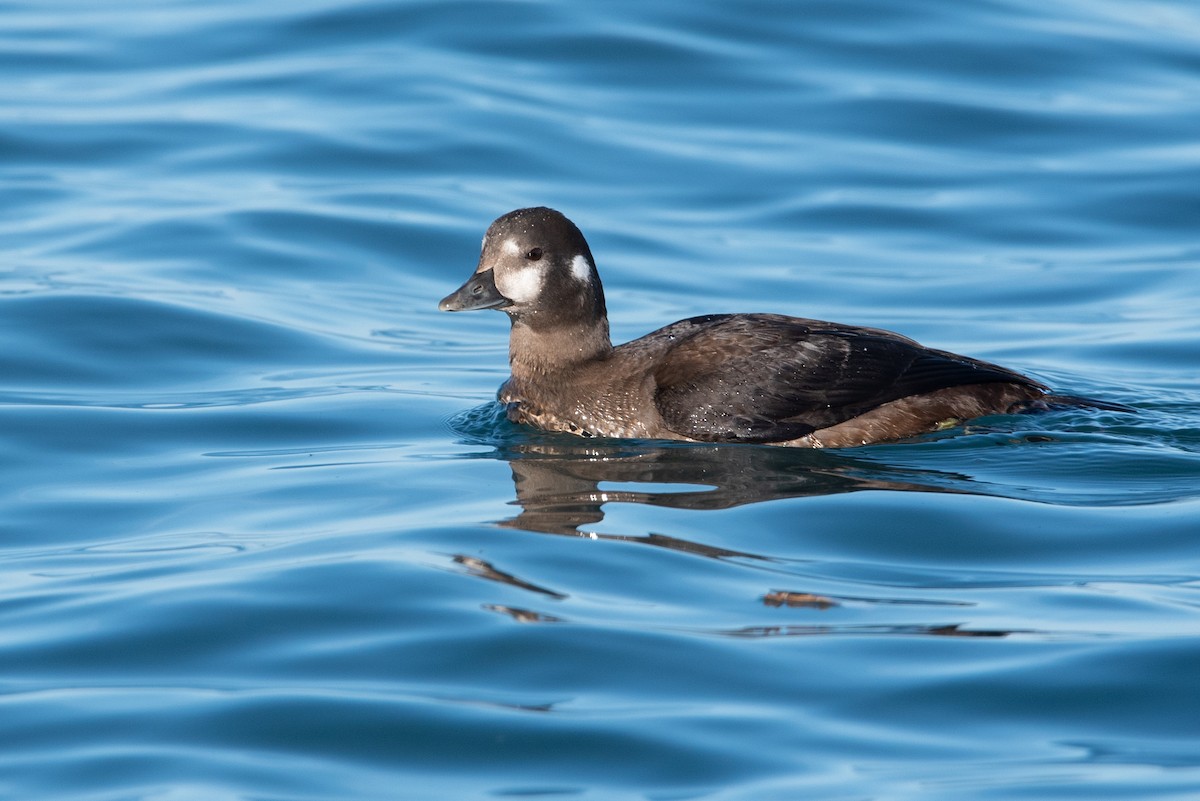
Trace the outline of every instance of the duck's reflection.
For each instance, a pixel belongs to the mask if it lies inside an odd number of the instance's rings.
[[[712,558],[776,565],[778,559],[765,555],[728,549],[659,534],[619,534],[597,532],[608,504],[629,503],[680,509],[715,510],[764,501],[870,490],[979,494],[987,490],[966,476],[949,472],[893,467],[844,453],[747,446],[569,441],[552,439],[504,444],[493,455],[510,463],[519,514],[498,522],[500,526],[542,533],[634,542]],[[965,628],[957,623],[940,622],[931,624],[873,625],[758,625],[712,630],[707,633],[737,638],[881,633],[952,637],[1004,637],[1011,631]],[[757,599],[765,607],[806,608],[818,612],[846,605],[902,604],[944,606],[967,605],[943,600],[889,599],[823,595],[799,589],[772,589]],[[457,555],[454,560],[471,575],[522,589],[544,599],[564,600],[569,593],[528,581],[481,558]],[[565,619],[539,610],[489,603],[485,608],[523,623],[560,623]]]
[[[892,468],[839,453],[755,446],[651,445],[583,445],[544,442],[513,444],[500,449],[499,456],[510,463],[520,514],[500,523],[507,527],[554,534],[579,534],[579,528],[603,521],[605,504],[631,503],[681,509],[712,510],[771,500],[873,490],[960,493],[977,493],[966,476],[946,472]],[[714,551],[708,555],[754,556],[663,538],[657,544],[691,552]]]
[[[808,626],[795,625],[785,626],[754,626],[718,632],[729,636],[747,638],[762,638],[788,636],[868,635],[872,634],[889,635],[1000,638],[1023,632],[1016,630],[990,629],[983,630],[962,628],[959,624],[929,626],[921,625],[888,625]]]
[[[560,599],[567,597],[563,594],[524,580],[512,574],[499,569],[489,562],[481,559],[460,554],[454,557],[454,562],[465,567],[470,574],[483,578],[517,587],[529,591]]]

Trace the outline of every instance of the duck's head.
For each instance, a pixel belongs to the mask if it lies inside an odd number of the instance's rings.
[[[462,286],[439,303],[441,311],[466,311],[482,309],[498,309],[507,313],[513,320],[538,329],[600,324],[607,325],[603,291],[588,244],[579,229],[560,212],[544,207],[516,209],[491,223],[483,240],[480,259],[474,274]]]

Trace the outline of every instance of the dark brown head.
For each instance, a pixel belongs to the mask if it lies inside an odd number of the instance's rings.
[[[519,323],[539,331],[602,325],[607,339],[607,322],[603,290],[587,243],[579,229],[560,212],[543,207],[514,210],[494,221],[483,239],[481,256],[474,274],[464,285],[439,303],[439,309],[445,311],[464,311],[482,309],[498,309],[508,313],[515,325]]]

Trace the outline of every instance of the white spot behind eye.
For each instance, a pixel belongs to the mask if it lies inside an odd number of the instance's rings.
[[[496,273],[495,278],[496,286],[504,296],[515,303],[529,303],[536,299],[541,293],[544,281],[543,273],[540,265],[532,265]]]
[[[509,238],[504,241],[503,248],[504,252],[510,255],[520,255],[521,249],[517,242],[513,239]]]
[[[571,267],[573,276],[582,283],[590,283],[591,277],[591,265],[586,257],[582,254],[578,254],[572,258]]]

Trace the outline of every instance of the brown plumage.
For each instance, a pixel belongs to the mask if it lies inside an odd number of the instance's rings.
[[[440,302],[439,309],[450,311],[496,308],[508,313],[511,321],[510,354],[512,377],[500,388],[499,399],[514,422],[587,436],[760,443],[807,447],[844,447],[908,437],[976,417],[1015,411],[1056,401],[1079,403],[1078,399],[1052,397],[1043,384],[1000,366],[924,346],[889,331],[769,314],[718,314],[685,319],[616,348],[611,345],[602,286],[589,247],[577,227],[557,210],[533,207],[504,214],[488,228],[476,273],[458,290]]]

